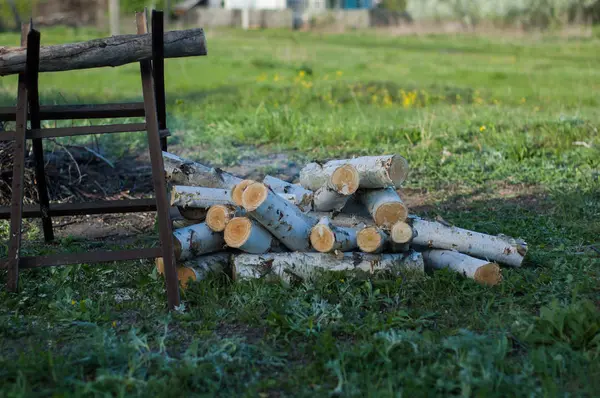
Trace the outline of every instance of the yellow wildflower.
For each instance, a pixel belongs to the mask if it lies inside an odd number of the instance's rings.
[[[305,77],[306,73],[304,70],[300,70],[302,71],[299,71],[298,76],[301,78]]]
[[[75,300],[71,300],[71,304],[74,305],[76,304],[76,301]]]
[[[339,70],[337,71],[336,72],[336,76],[341,77],[343,74],[343,72]]]
[[[280,80],[280,78],[278,74],[275,74],[273,80],[274,81],[276,82]]]
[[[113,321],[112,323],[112,327],[116,327],[117,325],[116,321]]]
[[[264,73],[262,74],[261,75],[257,77],[257,81],[260,82],[262,82],[266,80],[267,79],[267,75]]]
[[[482,132],[486,130],[486,126],[484,125],[483,125],[479,128],[480,132]]]
[[[523,104],[526,102],[526,98],[523,97],[523,99],[522,97],[520,101],[522,105]]]

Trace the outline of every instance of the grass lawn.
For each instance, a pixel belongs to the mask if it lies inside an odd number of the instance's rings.
[[[166,315],[164,284],[150,260],[103,267],[84,265],[22,272],[20,294],[0,293],[0,396],[331,396],[594,396],[600,389],[600,254],[591,247],[600,248],[600,41],[596,39],[521,39],[456,36],[391,37],[365,33],[322,35],[317,33],[214,31],[207,32],[209,57],[167,60],[167,92],[173,152],[228,169],[247,158],[280,153],[298,161],[367,154],[401,153],[413,168],[403,192],[414,213],[432,218],[438,215],[459,226],[483,232],[523,237],[531,247],[522,269],[503,268],[503,284],[486,288],[447,271],[419,277],[363,280],[328,274],[317,283],[289,288],[259,282],[233,284],[219,277],[193,284],[182,293],[184,310]],[[139,65],[41,75],[42,103],[126,101],[140,99]],[[101,137],[100,144],[115,158],[144,148],[144,135]],[[96,32],[56,29],[42,32],[42,44],[82,40],[98,36]],[[0,105],[14,104],[16,77],[0,78]],[[91,246],[67,237],[60,242],[70,250],[87,250]],[[39,225],[27,224],[27,237],[40,241]],[[1,44],[17,44],[17,35],[0,35]],[[2,238],[8,237],[8,223],[1,223]],[[131,247],[147,242],[150,236],[141,236]],[[7,255],[4,241],[0,255]]]

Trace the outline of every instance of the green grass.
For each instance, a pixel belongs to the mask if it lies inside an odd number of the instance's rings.
[[[233,284],[219,276],[194,284],[182,293],[184,309],[166,316],[164,283],[150,262],[133,262],[106,267],[84,265],[22,272],[20,294],[0,293],[0,391],[2,396],[188,396],[192,395],[303,396],[593,396],[600,387],[600,257],[588,246],[600,243],[600,134],[600,79],[598,39],[511,39],[457,36],[387,37],[360,32],[341,35],[320,35],[315,33],[208,31],[209,57],[167,60],[167,97],[175,151],[220,166],[232,166],[253,147],[256,155],[280,150],[304,160],[366,154],[401,152],[412,165],[406,196],[422,195],[424,204],[416,201],[412,211],[430,217],[439,216],[462,227],[493,234],[501,233],[524,238],[531,247],[523,269],[503,268],[504,283],[490,289],[445,271],[420,277],[349,279],[343,275],[326,275],[315,284],[288,288],[259,282]],[[43,75],[40,79],[43,103],[124,101],[140,98],[138,66],[131,65],[113,70],[92,70]],[[135,138],[103,137],[100,141],[114,157],[144,148],[142,133]],[[42,33],[43,44],[91,38],[95,32],[54,30]],[[6,76],[0,80],[0,104],[13,104],[17,79]],[[65,240],[63,249],[80,250],[90,247],[75,240]],[[27,227],[29,238],[40,240],[37,223]],[[17,43],[16,35],[1,35],[0,43]],[[6,223],[0,229],[7,236]]]

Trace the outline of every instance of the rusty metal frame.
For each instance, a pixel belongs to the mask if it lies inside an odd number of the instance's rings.
[[[7,290],[14,292],[18,290],[19,270],[23,269],[84,263],[98,263],[162,257],[165,266],[164,270],[169,310],[180,304],[179,289],[173,247],[172,225],[169,210],[162,152],[167,149],[167,138],[170,134],[166,125],[166,114],[164,74],[163,12],[153,10],[152,15],[152,59],[139,62],[143,97],[143,103],[84,105],[40,106],[38,88],[40,33],[34,29],[30,23],[22,25],[21,46],[27,48],[27,61],[25,71],[19,75],[17,107],[0,108],[0,121],[16,121],[15,131],[0,133],[0,141],[12,140],[14,144],[13,174],[11,204],[10,208],[0,208],[0,219],[10,218],[10,230],[8,256],[4,261],[0,261],[0,268],[7,268]],[[51,204],[48,197],[44,167],[42,138],[97,134],[120,133],[146,130],[148,140],[155,198],[84,203]],[[58,216],[142,212],[157,211],[160,247],[156,248],[78,253],[63,253],[41,256],[21,257],[22,218],[41,218],[46,242],[54,239],[51,217]],[[59,120],[97,118],[120,118],[125,117],[145,117],[145,123],[116,124],[89,127],[41,128],[41,120]],[[36,182],[40,202],[38,206],[23,206],[24,175],[26,143],[28,139],[32,140],[36,171]],[[136,13],[137,33],[143,34],[148,32],[147,11]],[[27,126],[28,118],[31,126]]]

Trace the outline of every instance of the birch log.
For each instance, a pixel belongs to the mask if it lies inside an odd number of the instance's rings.
[[[415,245],[421,246],[429,248],[453,250],[479,258],[514,267],[520,267],[526,255],[528,248],[527,243],[522,240],[502,235],[494,236],[446,225],[433,221],[428,221],[417,217],[413,217],[409,220],[416,235],[411,242]]]
[[[236,205],[242,207],[242,195],[245,189],[250,185],[256,182],[255,180],[243,180],[232,188],[231,195],[231,201]],[[288,193],[283,192],[279,192],[273,191],[278,195],[293,204],[297,206],[301,206],[296,195]]]
[[[82,42],[40,47],[39,72],[47,72],[73,70],[103,67],[113,67],[141,61],[151,59],[152,55],[152,34],[134,35],[121,35]],[[164,32],[164,58],[172,58],[195,56],[202,56],[207,54],[205,38],[202,28]],[[26,48],[0,47],[0,76],[20,73],[25,71],[26,59]]]
[[[392,155],[376,156],[366,156],[342,160],[333,160],[321,165],[312,162],[300,171],[301,183],[306,189],[317,189],[310,182],[317,184],[317,188],[324,184],[324,171],[346,164],[350,164],[356,168],[360,177],[359,187],[362,189],[366,188],[373,189],[391,187],[398,187],[406,180],[409,170],[409,165],[405,158],[397,154]],[[308,177],[312,174],[316,174],[320,179],[321,185],[317,177],[312,177],[308,180],[301,177],[303,176]]]
[[[325,184],[314,193],[313,200],[313,209],[317,211],[340,211],[345,206],[351,195],[355,193],[358,188],[359,178],[358,173],[354,167],[350,165],[343,165],[335,169]]]
[[[445,250],[425,250],[422,253],[426,268],[434,269],[442,269],[447,268],[457,272],[464,276],[472,279],[481,284],[493,286],[501,282],[502,280],[501,270],[498,264],[469,256],[455,251]]]
[[[245,210],[236,206],[230,205],[215,205],[210,207],[207,213],[206,218],[206,223],[210,229],[216,232],[223,232],[228,223],[235,217],[241,216],[245,215]]]
[[[242,197],[243,206],[249,215],[261,224],[285,246],[290,250],[299,251],[311,251],[309,236],[311,228],[315,225],[317,221],[303,212],[296,206],[290,203],[275,193],[265,185],[261,183],[253,183],[244,190]]]
[[[225,243],[222,234],[213,231],[204,223],[200,223],[191,226],[175,230],[173,233],[174,241],[174,250],[176,261],[186,260],[204,254],[220,251],[224,247]]]
[[[193,161],[187,160],[170,153],[163,151],[163,159],[166,178],[173,184],[189,186],[196,186],[210,188],[231,188],[243,180],[226,172],[218,168],[212,168]]]
[[[386,271],[396,275],[409,271],[420,273],[424,272],[423,256],[415,251],[405,254],[388,254],[374,255],[355,252],[344,253],[340,256],[326,253],[309,253],[303,252],[281,253],[270,253],[259,255],[242,254],[234,257],[232,263],[232,268],[238,279],[253,279],[258,277],[272,280],[278,277],[286,281],[294,277],[307,281],[315,281],[321,271],[337,271],[373,274]]]
[[[391,237],[385,231],[378,227],[373,226],[361,229],[357,234],[357,244],[360,250],[366,253],[381,253],[385,251],[393,253],[404,252],[409,249],[409,245],[392,241]]]
[[[395,189],[391,188],[366,190],[360,192],[359,197],[361,201],[365,206],[378,226],[388,229],[394,224],[399,221],[406,221],[408,214],[408,210]]]
[[[256,254],[260,254],[265,253],[277,246],[277,242],[270,233],[257,222],[247,217],[234,217],[227,225],[224,232],[224,237],[226,244],[230,247],[239,249],[247,253]]]
[[[354,228],[346,228],[333,225],[328,217],[322,217],[319,221],[312,229],[310,235],[310,241],[312,246],[316,251],[324,253],[329,253],[334,251],[338,251],[342,252],[351,251],[357,248],[357,230]]]
[[[212,188],[189,186],[176,185],[171,188],[171,206],[177,206],[183,208],[202,208],[206,209],[216,205],[226,205],[233,204],[231,198],[231,189],[219,188]]]
[[[271,188],[275,192],[279,194],[292,194],[296,199],[295,204],[301,208],[305,212],[312,210],[313,192],[304,188],[299,184],[293,184],[279,179],[269,175],[268,175],[263,178],[263,183]]]
[[[182,262],[177,268],[178,278],[181,284],[182,288],[186,288],[190,280],[191,281],[200,281],[212,274],[224,273],[231,277],[230,263],[231,255],[230,253],[223,252],[221,253],[217,253],[205,255]],[[155,260],[158,273],[163,275],[164,271],[164,263],[162,258],[158,258]]]

